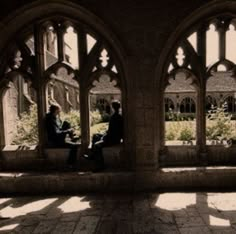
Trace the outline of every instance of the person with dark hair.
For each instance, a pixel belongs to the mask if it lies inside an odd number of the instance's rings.
[[[97,134],[93,135],[92,142],[92,146],[90,158],[94,159],[96,161],[97,167],[94,171],[99,171],[104,169],[105,168],[103,155],[102,152],[103,147],[105,147],[120,144],[122,139],[123,139],[123,118],[121,114],[119,112],[120,106],[120,102],[118,101],[113,101],[112,103],[112,107],[114,111],[114,112],[110,118],[108,130],[104,135],[100,134]]]
[[[45,121],[47,136],[47,143],[48,147],[65,148],[69,148],[70,150],[69,155],[67,160],[67,164],[68,164],[70,168],[74,168],[77,160],[77,152],[78,144],[75,143],[74,131],[69,122],[65,121],[63,123],[59,116],[61,109],[59,105],[51,105],[49,109],[49,113],[46,114]],[[71,140],[70,142],[66,142],[66,138],[67,134],[70,136]]]

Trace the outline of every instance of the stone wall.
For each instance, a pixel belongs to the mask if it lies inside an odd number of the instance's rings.
[[[158,166],[157,160],[160,143],[160,139],[157,139],[158,123],[162,124],[162,119],[158,119],[158,107],[159,100],[156,99],[157,95],[162,90],[156,90],[156,69],[159,62],[161,60],[160,55],[164,47],[167,46],[167,42],[171,35],[179,25],[197,9],[210,2],[218,2],[213,0],[200,0],[196,1],[192,0],[183,0],[179,1],[173,0],[158,1],[154,0],[122,0],[118,1],[110,0],[81,0],[65,1],[61,0],[55,1],[50,2],[71,2],[83,7],[88,11],[92,13],[100,19],[109,30],[109,32],[117,38],[125,54],[124,61],[125,66],[124,68],[126,76],[126,87],[127,93],[125,101],[127,109],[126,122],[126,126],[128,137],[127,141],[130,152],[131,161],[136,169],[152,169]],[[0,10],[0,19],[3,19],[15,10],[27,5],[30,1],[24,0],[19,1],[15,0],[8,0]],[[1,38],[7,35],[7,29],[3,26],[4,30],[0,33]],[[29,3],[46,3],[49,1],[38,1],[34,0]],[[51,10],[45,7],[45,11]],[[27,16],[32,17],[29,12]],[[4,47],[0,44],[0,48]]]
[[[6,144],[11,144],[12,141],[16,132],[16,121],[18,117],[18,92],[14,83],[10,83],[10,86],[8,90],[6,92],[3,101],[5,109],[5,126]]]

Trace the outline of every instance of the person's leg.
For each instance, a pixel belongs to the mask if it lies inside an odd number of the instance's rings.
[[[64,143],[66,144],[64,145],[68,147],[65,147],[70,149],[67,161],[67,164],[71,166],[74,165],[75,165],[76,161],[77,161],[77,157],[78,145],[74,143],[66,142],[68,143]]]
[[[96,163],[97,169],[104,169],[105,165],[104,164],[104,159],[102,151],[103,147],[105,146],[104,141],[101,140],[101,141],[95,143],[94,148],[94,158]]]
[[[96,143],[100,141],[101,141],[101,140],[103,136],[102,134],[96,133],[98,134],[94,134],[92,138],[92,150],[94,148]]]
[[[64,121],[62,125],[62,130],[66,130],[71,129],[71,125],[68,121]],[[70,138],[72,139],[70,140],[74,140],[74,133],[72,132],[70,132],[68,133]]]

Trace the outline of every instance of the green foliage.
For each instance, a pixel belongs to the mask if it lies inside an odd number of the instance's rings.
[[[192,129],[186,126],[182,129],[181,129],[179,138],[177,139],[179,140],[186,141],[190,141],[194,139],[193,134],[193,133]]]
[[[195,122],[193,121],[170,121],[166,122],[166,131],[165,136],[166,140],[170,141],[177,140],[187,141],[194,140],[195,132]]]
[[[176,139],[176,136],[174,132],[172,131],[167,131],[165,137],[167,141],[172,141]]]
[[[90,114],[90,123],[92,127],[94,125],[102,122],[102,117],[99,111],[97,110],[95,111],[91,111]]]
[[[231,138],[233,134],[233,132],[231,120],[232,115],[226,112],[226,106],[223,105],[222,107],[218,108],[212,108],[208,113],[207,118],[207,122],[206,135],[208,140],[223,140]]]
[[[13,138],[12,144],[21,145],[36,145],[38,142],[38,125],[37,106],[38,105],[34,104],[30,106],[29,111],[22,113],[18,119],[16,123],[16,127],[17,129],[16,133]],[[80,135],[80,112],[76,110],[73,110],[67,113],[61,112],[61,119],[64,121],[68,121],[75,130],[76,135]],[[92,111],[91,113],[90,111],[91,125],[93,126],[98,124],[102,122],[102,117],[99,111]],[[105,130],[105,125],[100,127],[98,132],[104,132]]]
[[[17,132],[14,137],[12,143],[12,144],[21,145],[33,145],[37,144],[38,140],[38,123],[37,118],[38,120],[37,111],[37,106],[38,105],[35,104],[31,105],[28,112],[23,112],[20,116],[16,123]]]

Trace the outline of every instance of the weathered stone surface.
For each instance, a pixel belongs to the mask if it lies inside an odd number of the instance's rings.
[[[44,234],[52,232],[54,230],[56,223],[56,221],[51,221],[45,220],[47,221],[43,221],[39,223],[39,224],[33,232],[33,234],[41,234],[46,233]]]
[[[6,199],[0,199],[0,233],[6,233],[33,234],[37,233],[74,234],[136,234],[189,234],[228,233],[232,234],[236,232],[236,203],[235,199],[236,193],[163,193],[159,194],[155,193],[149,194],[145,193],[127,194],[122,194],[98,194],[69,197],[70,196],[58,196],[54,202],[48,203],[42,210],[42,204],[46,204],[52,198],[38,198],[25,197]],[[101,212],[97,212],[98,208],[102,208]]]
[[[94,234],[96,230],[99,220],[99,217],[95,216],[88,216],[84,217],[81,217],[81,218],[78,223],[74,232],[72,233],[77,234]]]
[[[59,222],[53,231],[52,234],[69,234],[73,233],[74,228],[76,224],[75,222]]]

